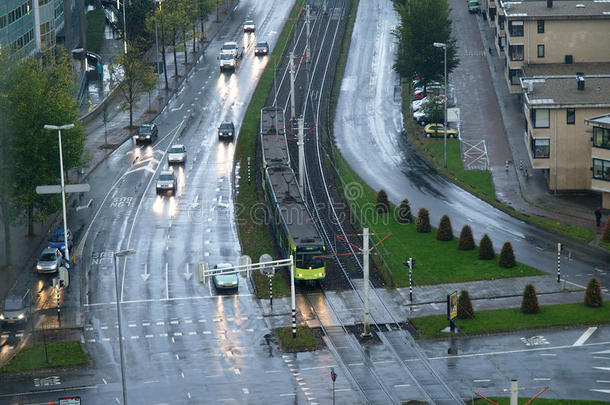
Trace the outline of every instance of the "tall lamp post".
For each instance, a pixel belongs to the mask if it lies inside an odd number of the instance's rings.
[[[125,1],[127,0],[123,0],[123,28],[124,50],[124,54],[127,54],[127,43],[126,30],[127,32],[126,24],[126,20]],[[119,7],[119,0],[117,0],[117,10]]]
[[[126,389],[124,357],[122,337],[121,320],[120,314],[119,295],[119,290],[117,270],[116,258],[125,256],[130,255],[135,253],[135,249],[129,249],[120,251],[113,252],[113,265],[115,280],[116,309],[117,311],[119,343],[120,361],[120,366],[122,385],[123,405],[127,405],[127,400]]]
[[[62,126],[48,125],[44,125],[44,129],[49,130],[58,130],[60,169],[61,187],[62,203],[63,223],[64,233],[64,254],[67,266],[69,267],[70,258],[68,242],[67,223],[66,205],[65,190],[64,171],[63,162],[62,143],[61,136],[61,130],[68,130],[74,128],[74,124],[67,124]]]
[[[155,0],[155,14],[154,12],[155,17],[154,22],[155,20],[155,33],[156,53],[156,65],[157,73],[161,74],[160,73],[160,71],[159,64],[160,64],[159,59],[158,35],[157,22],[157,2],[160,6],[163,0]]]
[[[447,143],[446,145],[447,137],[447,100],[448,96],[447,89],[447,47],[446,43],[433,42],[433,46],[435,47],[444,49],[444,97],[444,142],[444,168],[447,168]]]

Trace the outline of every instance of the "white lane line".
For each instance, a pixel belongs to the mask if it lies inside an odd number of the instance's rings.
[[[128,324],[128,327],[133,328],[137,326],[138,325],[134,323],[132,324]]]
[[[597,380],[596,383],[610,383],[610,381],[604,380]]]
[[[207,321],[204,319],[199,319],[198,322],[200,323],[204,323]]]
[[[301,368],[301,371],[310,370],[319,369],[335,367],[339,367],[336,365],[330,365],[326,366],[320,366],[304,368]]]
[[[610,371],[610,367],[593,367],[593,369],[596,369],[606,371]]]
[[[0,394],[0,398],[3,397],[10,397],[30,395],[39,395],[42,393],[54,393],[61,392],[61,393],[65,392],[66,388],[62,388],[53,389],[45,390],[41,390],[21,392],[16,393],[4,394]],[[77,390],[96,389],[98,388],[98,385],[92,385],[94,386],[74,387],[70,388],[71,391]]]
[[[552,379],[550,378],[533,378],[534,381],[549,381]]]
[[[131,339],[139,339],[139,336],[135,335],[137,336],[131,336]]]
[[[188,301],[210,299],[233,300],[240,297],[253,297],[254,295],[250,293],[246,293],[242,294],[240,293],[238,294],[214,296],[201,296],[179,297],[148,299],[133,300],[121,301],[121,304],[132,304],[151,303],[181,301]],[[84,304],[81,306],[86,307],[111,306],[116,306],[116,301],[111,301],[109,302],[98,303],[90,304]],[[263,319],[262,317],[256,319]]]
[[[289,396],[296,396],[296,393],[286,393],[282,394],[279,394],[280,397]]]
[[[481,382],[489,382],[492,380],[488,379],[476,379],[472,381],[476,383]]]
[[[179,355],[177,354],[175,354],[176,359],[179,360],[180,360]]]
[[[209,335],[209,334],[213,333],[210,331],[204,331],[201,333]]]
[[[169,335],[166,333],[160,333],[159,336],[162,337],[166,337]]]
[[[173,320],[169,322],[171,323],[170,324],[176,325],[180,323],[179,322],[178,320]]]
[[[168,264],[167,262],[165,267],[166,273],[166,299],[169,299],[169,287],[168,270]]]
[[[236,375],[240,375],[241,374],[239,368],[235,368],[234,371],[234,372]]]
[[[102,380],[106,386],[107,382],[105,378],[102,378]]]
[[[268,370],[270,371],[266,371],[264,372],[268,374],[275,373],[280,373],[280,371],[278,370]]]
[[[185,376],[183,372],[182,373],[181,371],[181,376],[184,380]]]
[[[557,356],[557,354],[553,353],[542,353],[539,355],[544,356]]]
[[[610,350],[606,350],[602,351],[595,352],[592,354],[610,354]]]
[[[87,342],[91,343],[95,343],[96,341],[96,339],[88,339]]]
[[[597,327],[589,327],[576,341],[573,345],[574,346],[582,346],[597,329]]]
[[[598,392],[603,393],[610,393],[610,390],[606,389],[590,389],[590,391]]]
[[[350,363],[347,365],[352,366],[360,366],[365,365],[361,362],[356,362],[358,363]]]
[[[189,319],[185,320],[185,323],[188,324],[192,324],[193,322],[193,320]]]
[[[106,342],[112,340],[109,338],[102,338],[102,341]]]
[[[405,387],[410,387],[410,384],[398,384],[393,386],[396,388]],[[345,390],[352,390],[350,389],[342,389]],[[339,390],[334,390],[337,391]]]
[[[156,325],[161,326],[165,324],[164,321],[160,321],[156,322]]]
[[[187,392],[187,396],[190,400],[191,398],[191,393],[189,392]]]
[[[596,356],[592,357],[595,359],[610,360],[610,357]]]
[[[155,336],[151,334],[148,335],[145,335],[146,338],[152,338]]]
[[[188,333],[190,334],[188,335],[192,335],[190,336],[195,335],[198,333],[196,331],[192,331]]]
[[[150,326],[150,322],[144,322],[143,321],[142,326]]]
[[[242,388],[242,392],[245,394],[249,394],[249,392],[248,388]]]

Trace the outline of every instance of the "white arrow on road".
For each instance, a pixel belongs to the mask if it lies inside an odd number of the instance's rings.
[[[144,269],[144,273],[140,275],[144,281],[147,281],[150,276],[150,273],[148,273],[147,266],[147,264],[145,264]]]
[[[77,212],[83,209],[86,209],[90,207],[93,201],[93,199],[90,199],[88,203],[89,204],[83,205],[85,206],[80,206],[76,207],[76,210]]]
[[[187,269],[186,273],[184,273],[186,280],[190,280],[191,276],[192,278],[192,273],[190,273],[189,267],[189,263],[187,263]]]

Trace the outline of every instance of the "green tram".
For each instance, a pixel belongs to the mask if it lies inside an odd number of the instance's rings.
[[[264,107],[261,112],[261,139],[263,163],[263,189],[270,216],[270,220],[276,240],[284,257],[293,256],[295,267],[295,279],[303,281],[316,281],[323,280],[326,276],[324,255],[325,247],[322,238],[300,193],[298,185],[298,179],[291,167],[284,128],[284,113],[281,108],[273,107]]]

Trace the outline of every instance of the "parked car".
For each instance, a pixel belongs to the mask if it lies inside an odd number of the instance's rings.
[[[480,11],[480,5],[478,0],[469,0],[468,3],[468,9],[470,14],[479,13]]]
[[[235,132],[235,128],[233,123],[228,121],[221,123],[221,124],[218,130],[218,133],[219,139],[233,139]]]
[[[170,192],[175,194],[177,187],[177,181],[173,171],[169,170],[161,172],[157,181],[156,186],[156,194],[164,194]]]
[[[64,250],[65,240],[64,235],[64,231],[63,227],[54,230],[51,234],[48,240],[48,247],[58,249],[62,251]],[[73,244],[72,234],[69,228],[67,231],[68,247],[69,250],[72,250]]]
[[[246,20],[243,25],[243,28],[244,32],[254,32],[255,30],[255,24],[253,20]]]
[[[144,142],[152,143],[157,139],[158,135],[158,129],[156,124],[153,123],[149,124],[144,124],[139,127],[137,133],[135,136],[136,145],[138,143],[146,143]]]
[[[423,99],[416,100],[412,102],[411,103],[411,109],[413,112],[418,111],[423,109],[424,104],[428,102],[429,101],[428,98],[421,98]]]
[[[238,289],[239,282],[239,278],[236,272],[232,274],[218,274],[213,276],[213,282],[216,289],[221,290],[225,290],[229,289],[233,290]],[[215,264],[214,269],[230,268],[234,266],[230,263],[220,263],[216,265]]]
[[[180,144],[176,144],[171,146],[170,150],[168,152],[168,164],[184,164],[186,161],[186,149],[184,145]]]
[[[427,137],[438,137],[436,136],[444,137],[446,131],[447,137],[453,138],[458,136],[458,132],[456,129],[448,128],[445,131],[444,124],[432,123],[425,126],[424,131]]]
[[[268,55],[269,51],[269,47],[267,42],[263,41],[262,42],[258,42],[255,47],[254,53],[258,56],[259,55]]]
[[[424,125],[428,124],[428,117],[424,111],[422,110],[418,110],[413,112],[412,116],[415,121],[417,121],[418,124],[423,126]]]
[[[32,309],[32,296],[30,290],[26,289],[27,290],[13,290],[5,299],[2,306],[0,314],[0,322],[4,324],[11,324],[26,323],[31,315]]]
[[[44,248],[40,254],[36,265],[36,269],[39,274],[50,273],[54,273],[58,271],[59,267],[61,267],[64,261],[63,254],[59,249],[55,248]]]

